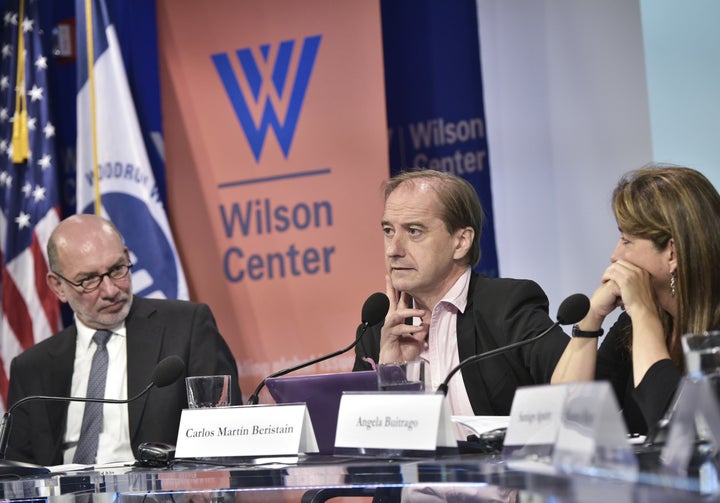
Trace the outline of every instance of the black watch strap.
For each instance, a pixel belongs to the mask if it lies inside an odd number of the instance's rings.
[[[604,330],[601,328],[596,331],[581,331],[577,324],[572,326],[572,337],[589,338],[598,338],[604,334]]]

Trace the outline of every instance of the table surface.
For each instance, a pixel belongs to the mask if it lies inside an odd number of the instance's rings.
[[[561,470],[539,463],[521,464],[505,460],[499,455],[459,454],[438,457],[410,458],[347,457],[309,455],[296,458],[235,459],[213,460],[177,460],[171,467],[153,468],[129,466],[31,476],[0,478],[0,495],[3,501],[42,499],[46,501],[64,501],[89,494],[107,496],[109,501],[120,499],[146,501],[148,495],[153,495],[152,501],[159,501],[163,495],[170,501],[177,501],[173,495],[205,494],[204,502],[226,501],[214,495],[233,493],[237,500],[252,493],[263,493],[266,502],[268,491],[277,491],[279,499],[300,500],[315,491],[322,489],[344,490],[359,494],[372,494],[378,487],[382,491],[409,490],[471,495],[473,501],[591,502],[656,501],[680,502],[689,501],[720,501],[717,473],[701,473],[697,477],[676,476],[651,470],[612,470],[565,468]]]

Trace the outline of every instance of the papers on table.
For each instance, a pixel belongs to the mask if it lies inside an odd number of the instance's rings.
[[[510,416],[452,416],[451,418],[452,422],[459,424],[468,429],[470,433],[480,436],[485,433],[501,428],[507,428],[510,420]]]

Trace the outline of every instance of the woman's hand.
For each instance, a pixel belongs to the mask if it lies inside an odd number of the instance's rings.
[[[608,268],[603,276],[603,281],[616,286],[622,306],[631,318],[633,327],[632,346],[633,373],[634,385],[638,386],[651,366],[660,360],[670,358],[661,321],[658,312],[657,299],[653,289],[651,275],[646,271],[624,260],[619,260]]]
[[[611,296],[615,294],[615,305],[623,308],[631,318],[638,314],[644,314],[648,312],[656,312],[656,301],[652,286],[650,273],[625,260],[618,260],[606,269],[601,279],[603,284],[598,290],[598,312],[602,312],[610,307]],[[605,315],[609,314],[610,310]]]

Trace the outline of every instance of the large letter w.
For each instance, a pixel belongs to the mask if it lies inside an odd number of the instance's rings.
[[[249,48],[236,50],[236,54],[246,80],[247,86],[252,94],[252,102],[258,110],[262,107],[262,113],[258,126],[254,121],[245,95],[232,68],[229,56],[225,53],[212,54],[212,59],[235,111],[237,117],[244,131],[256,160],[259,161],[268,127],[274,130],[284,156],[288,156],[321,39],[320,34],[304,39],[298,62],[294,81],[291,86],[287,85],[295,40],[284,41],[279,44],[274,62],[269,61],[271,45],[260,46],[262,60],[259,65]],[[270,97],[271,91],[264,84],[262,69],[269,70],[272,63],[272,69],[263,74],[271,76],[272,85],[278,100],[286,106],[285,120],[282,124]],[[290,87],[289,93],[285,92]]]

